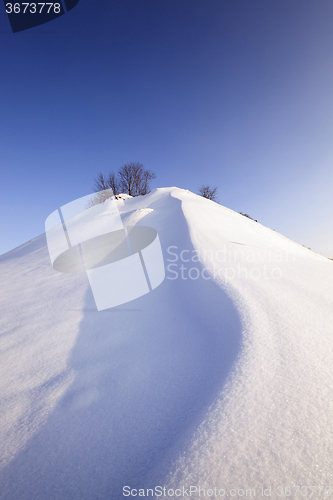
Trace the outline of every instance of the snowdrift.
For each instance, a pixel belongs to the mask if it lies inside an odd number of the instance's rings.
[[[156,189],[145,197],[121,199],[117,202],[125,225],[147,225],[158,230],[165,260],[166,278],[159,287],[146,295],[119,307],[97,312],[86,275],[59,274],[51,268],[44,234],[0,257],[1,303],[0,349],[1,355],[0,498],[8,500],[35,500],[118,499],[133,495],[155,497],[216,497],[269,496],[277,498],[313,491],[312,498],[327,498],[333,470],[332,408],[333,320],[333,263],[252,220],[189,192],[175,188]]]

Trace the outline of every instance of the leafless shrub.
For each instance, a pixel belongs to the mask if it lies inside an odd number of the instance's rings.
[[[258,222],[258,221],[252,218],[252,217],[245,213],[240,212],[238,213],[256,222]]]
[[[88,202],[86,206],[87,209],[99,204],[103,203],[108,199],[113,198],[114,196],[112,189],[105,189],[98,192],[94,195],[91,198]]]
[[[112,190],[112,194],[116,196],[121,193],[124,193],[134,197],[135,196],[144,195],[150,193],[150,181],[156,178],[155,174],[149,170],[144,169],[144,166],[140,163],[128,163],[119,168],[117,175],[112,171],[106,176],[101,173],[98,174],[95,180],[94,188],[96,192],[100,192],[110,190]],[[93,199],[98,202],[98,198]],[[104,201],[102,196],[101,200]]]
[[[97,176],[95,180],[94,191],[98,192],[111,189],[113,193],[113,195],[115,195],[119,194],[119,185],[118,181],[115,176],[114,172],[110,172],[107,177],[105,176],[100,172]]]
[[[210,200],[213,201],[217,202],[218,198],[217,197],[217,187],[211,187],[207,185],[202,185],[199,189],[199,194],[205,198]]]
[[[130,163],[122,166],[118,171],[119,185],[120,191],[125,193],[131,196],[135,196],[144,195],[148,193],[150,188],[150,181],[156,177],[154,173],[149,170],[145,170],[141,163]]]

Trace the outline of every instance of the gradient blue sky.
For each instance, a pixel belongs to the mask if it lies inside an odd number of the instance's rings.
[[[96,174],[118,169],[123,163],[139,161],[158,175],[151,187],[177,186],[196,192],[202,183],[218,185],[220,203],[236,211],[245,212],[266,225],[328,257],[333,255],[333,1],[324,0],[80,0],[78,6],[62,17],[44,25],[12,35],[4,6],[0,5],[0,54],[1,68],[0,91],[0,166],[1,170],[0,199],[0,253],[5,252],[43,232],[45,218],[59,206],[91,192]]]

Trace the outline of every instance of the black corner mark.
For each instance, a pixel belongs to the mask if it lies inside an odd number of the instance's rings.
[[[67,12],[74,8],[77,4],[78,4],[79,0],[64,0],[67,11]]]
[[[65,13],[65,12],[62,0],[58,0],[50,2],[27,1],[3,0],[13,33],[14,33],[29,29],[56,19]],[[64,0],[67,11],[73,9],[78,4],[79,0]]]

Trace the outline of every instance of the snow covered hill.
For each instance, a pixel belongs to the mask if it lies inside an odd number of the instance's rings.
[[[333,456],[332,402],[333,388],[333,263],[252,220],[182,189],[166,188],[155,190],[143,197],[122,199],[117,202],[125,225],[151,226],[159,232],[167,272],[164,282],[152,292],[122,306],[97,312],[86,275],[60,274],[51,267],[44,234],[0,257],[1,306],[0,329],[0,413],[0,498],[8,500],[103,500],[137,496],[202,498],[206,496],[236,498],[269,495],[273,498],[298,497],[328,498],[328,487],[332,486]]]

